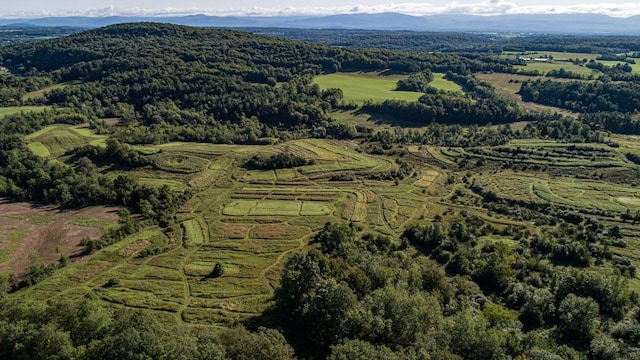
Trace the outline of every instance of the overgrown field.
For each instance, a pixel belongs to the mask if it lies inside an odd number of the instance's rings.
[[[27,290],[25,294],[45,299],[61,292],[75,295],[92,292],[108,303],[167,312],[186,322],[218,325],[231,323],[259,314],[269,306],[285,259],[292,252],[304,249],[313,235],[328,221],[352,221],[371,230],[389,234],[402,232],[406,225],[427,213],[425,200],[411,194],[412,190],[431,188],[439,173],[433,170],[390,189],[392,181],[331,181],[336,174],[350,173],[361,179],[390,171],[397,167],[393,159],[357,152],[354,142],[309,139],[289,142],[276,147],[173,143],[161,146],[162,153],[152,156],[157,160],[155,167],[135,171],[140,183],[177,189],[190,187],[197,192],[179,215],[178,225],[168,234],[151,229],[143,231],[101,251],[90,260],[55,273],[52,278]],[[55,125],[28,136],[30,150],[41,156],[58,157],[73,146],[91,142],[92,135],[78,133],[76,128]],[[255,153],[288,151],[314,161],[313,165],[273,171],[247,170],[239,166]],[[225,271],[221,277],[209,277],[218,262]],[[399,192],[405,201],[395,195]]]
[[[640,190],[614,178],[618,174],[637,171],[638,166],[624,159],[624,147],[616,149],[605,146],[570,145],[546,141],[517,141],[505,146],[462,149],[411,146],[404,159],[413,163],[413,173],[399,182],[373,179],[397,167],[393,157],[372,155],[356,151],[355,142],[310,139],[291,141],[275,147],[175,143],[163,145],[155,168],[136,170],[140,183],[182,189],[190,187],[197,193],[179,214],[177,225],[169,232],[146,230],[100,252],[87,261],[55,273],[51,279],[27,290],[24,295],[46,299],[64,293],[76,296],[90,292],[109,303],[170,313],[184,322],[216,325],[229,324],[259,314],[269,306],[285,259],[293,252],[306,248],[311,237],[328,221],[351,221],[369,231],[398,237],[411,224],[464,210],[482,217],[494,226],[531,227],[531,221],[488,212],[478,200],[478,191],[495,193],[497,197],[525,203],[552,204],[588,214],[595,213],[606,223],[623,214],[640,210]],[[40,156],[59,156],[73,145],[95,141],[96,137],[69,126],[51,126],[29,136],[30,148]],[[246,170],[240,166],[253,154],[285,150],[314,161],[312,165],[273,171]],[[5,224],[4,246],[8,249],[27,235],[16,228],[10,232]],[[470,172],[459,165],[463,162],[491,164]],[[472,179],[476,190],[461,190],[463,176],[467,183]],[[216,264],[221,264],[224,271],[220,277],[210,277]],[[636,230],[625,225],[632,245],[636,243]],[[639,262],[634,251],[622,251]],[[344,181],[334,181],[341,174],[348,175]],[[6,257],[3,267],[10,266]]]

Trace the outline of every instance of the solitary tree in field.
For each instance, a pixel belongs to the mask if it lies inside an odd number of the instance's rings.
[[[223,275],[224,274],[224,270],[223,266],[219,263],[216,263],[212,271],[209,276],[211,278],[217,278]]]

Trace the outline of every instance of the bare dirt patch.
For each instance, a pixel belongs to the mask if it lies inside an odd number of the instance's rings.
[[[34,263],[50,264],[58,260],[63,255],[74,257],[81,255],[83,249],[78,245],[83,238],[99,239],[105,226],[117,220],[116,209],[104,207],[91,207],[73,211],[61,210],[51,206],[41,206],[28,203],[11,202],[3,199],[0,203],[0,272],[11,272],[19,276],[24,274],[27,268]]]

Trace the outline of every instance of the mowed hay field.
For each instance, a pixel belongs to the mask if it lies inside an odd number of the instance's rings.
[[[576,65],[570,62],[558,61],[542,62],[538,62],[532,61],[528,62],[526,66],[516,65],[513,68],[525,71],[537,70],[543,75],[547,73],[552,70],[558,70],[562,69],[586,76],[593,75],[596,79],[599,73],[599,72],[593,70],[584,66]]]
[[[317,76],[314,81],[321,89],[336,88],[342,89],[345,102],[353,102],[361,104],[368,100],[380,102],[389,99],[394,99],[411,101],[415,101],[423,94],[415,92],[396,91],[396,85],[398,80],[404,79],[408,76],[402,75],[381,75],[378,73],[360,73],[339,73]]]
[[[424,94],[417,92],[399,91],[395,90],[398,80],[406,79],[409,75],[387,75],[376,73],[359,73],[337,73],[319,76],[314,79],[314,82],[319,85],[321,89],[338,88],[342,89],[345,102],[353,102],[357,104],[361,104],[369,100],[380,102],[389,99],[394,99],[410,101],[416,101]],[[459,92],[464,90],[457,84],[445,79],[443,73],[434,73],[434,78],[430,85],[441,90]]]
[[[532,59],[542,57],[551,58],[551,61],[547,63],[530,61],[525,67],[521,66],[514,67],[526,70],[537,70],[544,74],[552,69],[559,70],[560,68],[587,76],[593,74],[596,79],[599,73],[584,66],[573,64],[570,60],[578,59],[580,62],[592,60],[601,63],[606,66],[615,66],[624,62],[619,61],[609,61],[596,59],[602,54],[584,53],[558,52],[536,51],[523,52],[521,56]],[[640,73],[640,59],[629,58],[636,61],[636,64],[630,64],[633,73]],[[499,57],[504,58],[511,58],[515,59],[516,52],[505,52]]]
[[[601,54],[589,53],[559,52],[549,51],[536,51],[535,49],[520,53],[524,57],[534,58],[541,57],[552,57],[556,59],[576,59],[576,58],[580,60],[584,59],[591,60],[591,59],[596,60],[599,55]],[[517,52],[505,52],[499,57],[506,58],[515,58]]]
[[[640,73],[640,59],[637,58],[633,59],[636,63],[634,64],[628,64],[630,65],[632,69],[632,73],[636,74]],[[615,66],[618,64],[622,65],[625,63],[618,61],[609,61],[599,60],[597,61],[607,66]]]
[[[433,81],[429,85],[435,88],[440,90],[458,92],[462,92],[463,90],[461,86],[455,83],[444,78],[445,73],[433,73]]]

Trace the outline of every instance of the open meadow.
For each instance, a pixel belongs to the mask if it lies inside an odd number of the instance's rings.
[[[422,94],[418,92],[400,91],[395,90],[398,80],[406,79],[408,75],[390,75],[382,73],[367,72],[347,73],[339,73],[317,76],[313,81],[323,89],[334,88],[341,88],[344,94],[344,101],[347,103],[353,102],[360,105],[366,101],[371,100],[377,102],[381,102],[388,99],[394,99],[410,101],[416,101]],[[451,81],[444,79],[444,73],[434,73],[434,80],[428,84],[440,90],[449,91],[462,92],[462,88],[457,84]]]
[[[361,104],[368,100],[381,102],[387,99],[395,99],[411,101],[417,100],[421,96],[420,92],[396,91],[396,85],[398,80],[405,79],[407,75],[384,75],[377,73],[359,73],[339,73],[317,76],[314,80],[322,89],[335,88],[339,88],[343,90],[345,103],[353,102]]]

